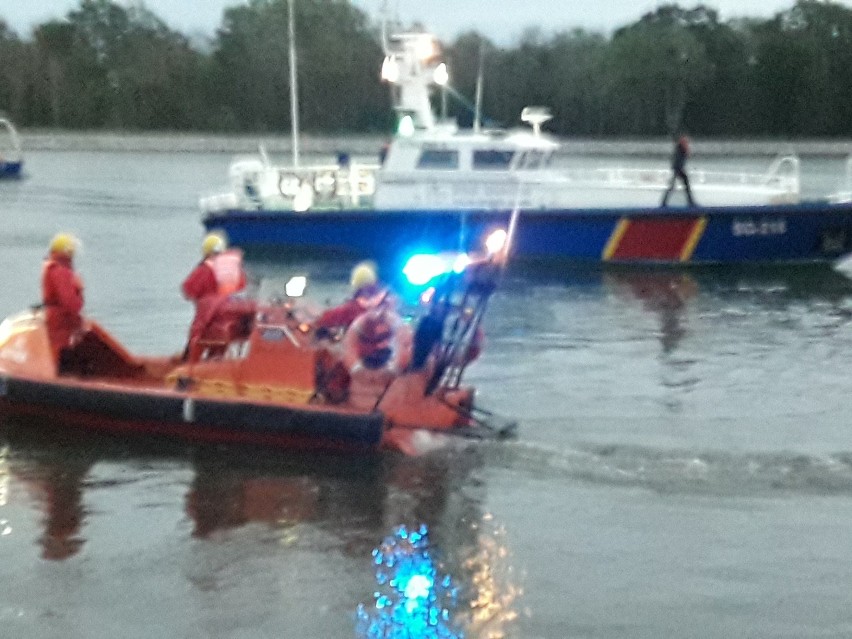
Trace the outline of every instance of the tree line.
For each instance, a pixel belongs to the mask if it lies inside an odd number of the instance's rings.
[[[657,136],[684,130],[700,136],[849,136],[852,129],[852,11],[836,1],[800,0],[772,18],[720,21],[717,11],[705,6],[685,10],[676,4],[663,5],[607,36],[578,29],[545,37],[540,29],[526,30],[513,47],[498,46],[477,31],[466,32],[442,47],[457,100],[449,100],[448,113],[463,124],[472,122],[471,102],[480,68],[484,71],[482,113],[490,123],[514,126],[524,105],[548,106],[555,117],[545,128],[562,136]],[[0,108],[20,126],[86,129],[251,132],[289,132],[288,0],[253,0],[226,10],[215,36],[200,44],[171,28],[141,3],[126,7],[107,0],[83,0],[63,18],[40,24],[26,37],[19,36],[0,18]],[[382,54],[379,25],[347,0],[294,0],[301,128],[316,133],[387,132],[395,126],[388,88],[378,80]]]

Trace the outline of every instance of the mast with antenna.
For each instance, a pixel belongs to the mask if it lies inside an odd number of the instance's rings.
[[[290,88],[291,124],[293,163],[294,167],[298,168],[299,164],[299,135],[297,73],[295,37],[293,0],[288,0],[289,13],[288,18],[289,60]]]
[[[473,129],[475,133],[479,133],[481,129],[482,91],[483,93],[484,59],[484,39],[480,39],[479,64],[476,87],[474,116]]]

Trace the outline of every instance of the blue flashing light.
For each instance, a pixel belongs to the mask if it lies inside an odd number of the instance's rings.
[[[472,260],[470,256],[465,253],[460,253],[455,259],[453,263],[453,273],[460,274],[471,264]]]
[[[433,279],[448,272],[448,266],[445,259],[441,255],[420,254],[413,256],[408,260],[403,269],[403,273],[411,284],[418,286],[425,285]]]
[[[458,593],[449,575],[439,576],[436,564],[429,549],[428,530],[425,525],[414,531],[402,526],[389,536],[373,554],[377,566],[376,579],[382,589],[374,593],[374,606],[360,605],[357,614],[357,636],[366,639],[463,639],[464,634],[452,621],[452,614],[458,603]]]
[[[404,589],[403,595],[409,599],[426,599],[430,594],[433,583],[430,577],[420,574],[412,575]]]
[[[452,253],[430,254],[424,253],[414,255],[409,258],[402,270],[409,283],[415,286],[422,286],[426,285],[436,278],[453,273],[460,274],[471,264],[472,259],[467,253]]]

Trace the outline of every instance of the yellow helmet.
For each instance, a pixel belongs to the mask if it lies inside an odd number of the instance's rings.
[[[376,284],[378,280],[375,264],[369,261],[358,263],[352,270],[350,281],[351,287],[356,290],[367,286]]]
[[[204,257],[208,257],[213,254],[223,252],[227,247],[227,243],[224,236],[220,233],[212,232],[205,236],[202,242],[202,252]]]
[[[49,246],[49,251],[53,253],[65,255],[70,257],[74,255],[76,249],[79,243],[76,237],[71,234],[62,232],[55,235],[52,239]]]

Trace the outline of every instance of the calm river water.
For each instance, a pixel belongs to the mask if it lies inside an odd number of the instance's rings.
[[[382,622],[373,594],[388,592],[371,553],[400,528],[428,531],[430,560],[445,589],[433,634],[389,635],[487,638],[850,637],[852,624],[852,281],[830,268],[670,271],[592,270],[518,267],[511,271],[489,310],[485,354],[468,370],[484,407],[520,421],[518,438],[409,459],[390,455],[349,459],[122,439],[64,430],[62,424],[0,421],[0,635],[18,639],[55,637],[90,639],[139,638],[374,637]],[[29,179],[0,185],[0,316],[9,315],[37,301],[41,257],[53,232],[70,229],[84,240],[78,266],[86,282],[87,311],[136,352],[160,353],[180,351],[193,310],[179,295],[179,283],[197,259],[202,232],[196,197],[225,183],[229,155],[190,153],[101,153],[42,151],[27,155]],[[248,263],[269,290],[291,271],[309,274],[311,294],[321,301],[342,299],[349,262],[277,262]],[[843,158],[803,158],[805,192],[835,189],[842,176]]]

